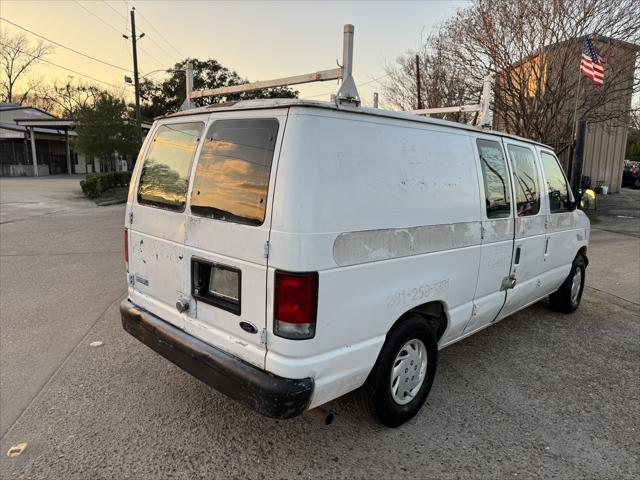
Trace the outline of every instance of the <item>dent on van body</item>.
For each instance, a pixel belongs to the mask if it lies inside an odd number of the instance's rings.
[[[415,227],[381,229],[365,231],[348,232],[338,235],[334,243],[333,250],[334,259],[339,266],[345,266],[409,256],[430,253],[450,249],[460,248],[480,244],[481,228],[480,222],[465,222],[452,224],[419,226]]]

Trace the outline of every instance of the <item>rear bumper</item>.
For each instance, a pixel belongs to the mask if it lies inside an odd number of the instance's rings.
[[[309,405],[313,391],[314,383],[312,378],[298,379],[289,379],[276,376],[247,363],[190,335],[126,300],[119,305],[124,329],[134,337],[187,372],[224,394],[243,403],[258,412],[268,417],[285,419],[294,417],[303,413]]]

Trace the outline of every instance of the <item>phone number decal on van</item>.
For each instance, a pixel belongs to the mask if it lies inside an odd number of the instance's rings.
[[[387,308],[391,308],[401,306],[411,302],[411,303],[429,298],[432,293],[441,293],[446,291],[449,287],[449,279],[446,279],[433,284],[426,284],[418,287],[406,289],[392,294],[388,295],[386,301]]]

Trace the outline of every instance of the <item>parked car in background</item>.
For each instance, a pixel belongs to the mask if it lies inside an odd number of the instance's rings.
[[[126,212],[125,237],[129,290],[121,311],[124,328],[142,342],[203,381],[261,413],[276,418],[292,418],[358,388],[370,412],[384,425],[395,427],[412,418],[424,404],[435,376],[438,351],[548,296],[554,309],[569,314],[579,307],[585,279],[590,221],[577,205],[553,149],[522,138],[407,113],[292,99],[241,101],[232,106],[196,108],[157,120],[145,142],[131,182]]]
[[[622,186],[625,187],[636,188],[640,188],[640,162],[625,160],[624,169],[623,167]]]

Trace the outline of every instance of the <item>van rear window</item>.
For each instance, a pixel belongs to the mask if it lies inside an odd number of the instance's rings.
[[[204,126],[204,123],[183,123],[179,124],[163,125],[158,128],[143,164],[138,190],[138,203],[150,205],[171,210],[182,211],[184,207],[193,157]]]
[[[240,120],[219,120],[214,122],[207,133],[199,158],[192,190],[191,208],[192,214],[226,221],[254,225],[260,225],[264,222],[270,173],[278,130],[278,121],[274,119],[244,119]]]

